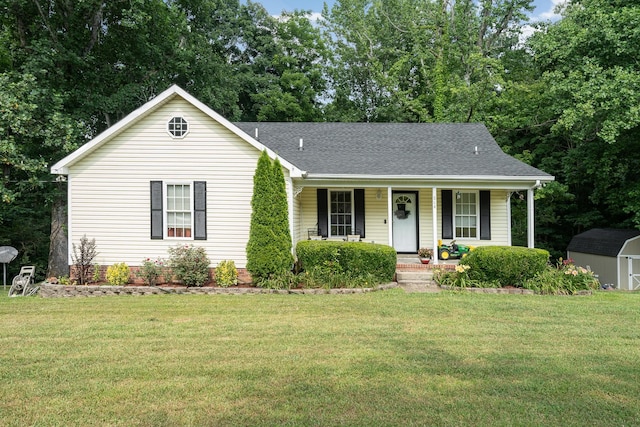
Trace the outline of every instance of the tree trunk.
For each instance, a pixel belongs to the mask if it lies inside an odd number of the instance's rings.
[[[47,277],[69,276],[68,253],[67,218],[66,192],[61,192],[60,196],[54,201],[52,208],[51,224],[50,245],[48,261]]]

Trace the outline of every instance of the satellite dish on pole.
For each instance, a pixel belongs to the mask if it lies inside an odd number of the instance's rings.
[[[8,246],[0,246],[0,261],[3,265],[3,288],[6,288],[6,265],[11,262],[16,258],[18,254],[18,250],[12,247]]]

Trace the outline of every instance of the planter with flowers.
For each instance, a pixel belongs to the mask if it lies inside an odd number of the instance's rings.
[[[433,255],[433,250],[429,248],[423,248],[425,247],[418,249],[418,255],[421,261],[421,263],[425,264],[429,264],[430,261]]]

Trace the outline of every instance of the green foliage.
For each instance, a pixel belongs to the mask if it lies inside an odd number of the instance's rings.
[[[470,277],[469,270],[472,268],[468,265],[461,264],[456,266],[454,271],[439,269],[434,269],[434,279],[439,285],[460,288],[470,287],[479,288],[497,288],[502,286],[499,282],[494,280],[492,281],[472,279]]]
[[[93,265],[93,275],[92,279],[93,283],[97,283],[101,281],[101,266],[97,263]]]
[[[159,277],[163,275],[165,266],[164,260],[160,258],[153,259],[149,258],[145,258],[142,263],[137,272],[137,277],[142,278],[145,283],[150,286],[155,286],[158,282]]]
[[[555,267],[549,266],[531,278],[525,281],[523,285],[524,288],[530,289],[542,294],[575,294],[581,291],[592,291],[598,289],[600,284],[594,272],[589,269],[575,266],[570,260],[563,260],[561,258]]]
[[[394,279],[396,264],[396,253],[394,249],[385,245],[362,242],[349,242],[315,241],[298,241],[296,248],[299,263],[306,272],[318,268],[322,268],[334,274],[346,272],[354,276],[363,276],[367,277],[370,275],[380,282],[387,282]]]
[[[370,273],[356,273],[348,271],[343,271],[331,265],[316,266],[302,272],[299,276],[299,281],[301,286],[307,288],[323,288],[327,289],[346,288],[370,288],[382,282],[379,279]]]
[[[118,263],[111,265],[107,268],[106,275],[106,279],[109,284],[116,286],[123,286],[129,283],[130,273],[130,269],[128,265],[124,263]]]
[[[95,238],[89,240],[86,235],[84,235],[80,240],[80,244],[78,247],[74,242],[72,245],[72,261],[80,284],[84,285],[88,283],[91,277],[91,271],[93,267],[93,261],[97,255]]]
[[[62,276],[58,278],[58,283],[61,285],[66,286],[71,285],[75,285],[75,281],[73,281],[68,277],[70,276]]]
[[[247,255],[247,268],[255,282],[290,271],[293,265],[293,256],[291,252],[292,242],[289,230],[288,205],[284,180],[281,164],[278,160],[272,163],[266,151],[264,150],[259,159],[254,177],[254,188],[252,200],[252,211],[249,240],[246,247]]]
[[[215,281],[218,286],[226,287],[230,286],[237,285],[238,281],[238,273],[235,264],[233,260],[222,260],[218,265],[215,270]]]
[[[545,269],[549,260],[549,254],[547,250],[505,246],[487,246],[485,247],[478,247],[460,261],[460,266],[469,266],[468,276],[472,280],[483,282],[497,282],[504,286],[522,286],[525,281]]]
[[[300,277],[292,272],[288,271],[278,274],[273,274],[268,277],[259,279],[259,280],[253,282],[256,286],[267,289],[289,289],[294,288],[298,286],[300,281]]]
[[[168,266],[177,280],[181,281],[188,286],[202,286],[209,281],[209,267],[210,261],[207,256],[205,248],[188,245],[179,245],[168,249],[170,257],[168,261]]]

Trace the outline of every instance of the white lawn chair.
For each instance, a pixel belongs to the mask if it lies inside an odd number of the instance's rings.
[[[35,285],[35,266],[22,266],[19,275],[14,277],[9,292],[9,297],[21,296],[30,296],[36,294],[39,290],[39,286]]]

